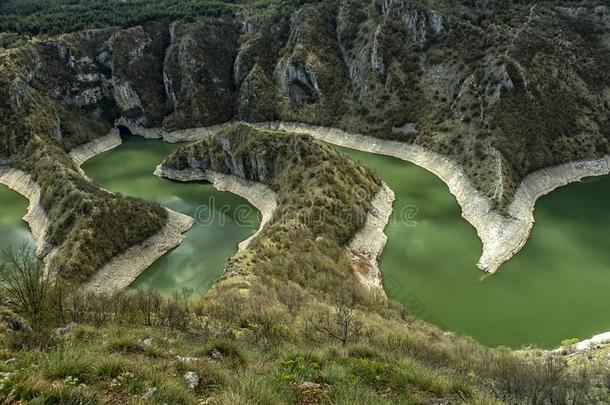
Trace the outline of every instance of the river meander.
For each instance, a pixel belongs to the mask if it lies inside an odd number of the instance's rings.
[[[483,344],[518,347],[529,343],[552,348],[568,337],[585,338],[610,329],[610,243],[606,238],[610,215],[607,204],[610,199],[610,176],[591,178],[559,189],[539,200],[534,214],[536,222],[530,239],[523,250],[501,268],[495,276],[488,276],[474,267],[482,249],[473,227],[461,218],[459,206],[444,184],[436,176],[412,164],[393,158],[340,148],[378,172],[396,194],[394,211],[386,232],[388,240],[380,265],[388,295],[406,306],[415,316],[462,335],[472,336]],[[152,141],[125,135],[123,145],[87,161],[82,169],[98,184],[109,190],[152,201],[194,217],[198,220],[179,247],[165,255],[142,274],[132,286],[136,288],[155,288],[165,294],[186,286],[201,294],[220,276],[226,260],[236,252],[237,244],[254,233],[259,223],[258,212],[245,200],[229,193],[217,191],[208,183],[180,183],[158,178],[152,174],[155,167],[177,146],[159,141]],[[22,218],[27,206],[27,200],[5,187],[0,185],[0,245],[4,247],[24,240],[31,244],[33,240]]]
[[[237,244],[252,235],[258,228],[260,221],[258,211],[243,198],[227,192],[220,192],[214,189],[211,184],[202,182],[182,183],[156,177],[153,173],[156,167],[177,146],[156,140],[145,140],[139,137],[127,135],[123,137],[123,144],[112,150],[94,157],[85,163],[82,168],[93,181],[107,190],[159,203],[164,206],[195,218],[197,222],[186,234],[186,238],[182,244],[164,256],[142,273],[132,286],[136,288],[154,288],[167,295],[173,290],[179,291],[184,287],[193,289],[195,294],[203,294],[222,273],[226,260],[237,251]]]
[[[386,231],[388,242],[382,256],[380,267],[388,295],[408,307],[414,315],[460,334],[472,336],[480,342],[492,346],[502,345],[516,347],[528,344],[550,347],[558,345],[563,339],[575,337],[583,339],[610,329],[610,243],[607,238],[610,213],[607,207],[610,196],[610,176],[592,177],[556,190],[538,201],[534,213],[536,221],[531,236],[523,250],[502,266],[496,275],[488,276],[475,268],[482,247],[474,228],[461,218],[460,208],[445,184],[432,174],[417,166],[397,159],[341,148],[376,171],[396,194],[394,212]]]

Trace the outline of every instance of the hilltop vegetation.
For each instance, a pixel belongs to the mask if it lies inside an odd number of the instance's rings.
[[[163,19],[170,20],[208,16],[233,15],[236,11],[246,8],[266,9],[288,4],[302,4],[306,1],[250,0],[241,1],[227,0],[158,0],[154,1],[136,0],[83,0],[79,1],[65,0],[46,1],[42,0],[8,0],[0,3],[0,31],[31,34],[58,34],[86,29],[112,27],[114,26],[129,27]]]
[[[315,140],[309,136],[255,128],[246,124],[236,124],[220,131],[212,137],[176,150],[163,162],[163,167],[170,170],[199,169],[234,175],[242,179],[265,183],[277,194],[278,206],[271,221],[244,251],[231,258],[225,269],[225,276],[252,274],[262,278],[267,288],[276,289],[279,295],[285,288],[285,281],[333,302],[349,300],[369,300],[367,292],[356,277],[345,246],[365,221],[372,199],[379,189],[381,181],[371,170],[358,165],[355,161],[330,146]],[[343,289],[337,290],[335,285],[342,285]]]

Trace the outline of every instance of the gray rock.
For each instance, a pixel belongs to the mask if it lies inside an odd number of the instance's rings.
[[[400,127],[396,127],[392,128],[392,132],[401,134],[406,135],[417,134],[416,123],[405,123],[404,125]]]
[[[142,105],[138,95],[133,88],[130,82],[124,81],[125,82],[115,83],[113,88],[113,92],[114,98],[117,104],[122,110],[127,111],[134,108],[142,108]]]
[[[62,327],[56,328],[53,333],[54,336],[59,337],[69,335],[78,324],[73,322],[69,324]]]
[[[601,5],[600,6],[596,6],[593,10],[596,15],[601,16],[606,16],[609,14],[608,7]]]
[[[210,358],[218,361],[223,359],[225,357],[216,349],[214,349],[210,354]]]
[[[184,363],[194,363],[199,361],[201,360],[197,357],[192,357],[176,356],[177,360]]]
[[[193,390],[198,386],[199,382],[199,378],[197,374],[191,371],[190,371],[186,373],[183,377],[189,389]]]
[[[5,366],[12,366],[16,364],[17,363],[17,359],[13,357],[14,358],[10,358],[4,362]]]
[[[155,387],[149,387],[146,391],[143,397],[146,399],[151,397],[152,396],[157,392],[157,388]]]
[[[148,338],[142,339],[139,343],[140,345],[144,347],[148,347],[152,346],[153,342],[153,338],[149,337]]]
[[[382,26],[378,25],[375,31],[372,48],[371,55],[371,62],[373,70],[381,74],[385,74],[385,65],[382,57],[379,50],[379,36],[382,30]]]
[[[383,12],[386,18],[391,18],[399,21],[403,23],[412,35],[413,42],[420,48],[426,44],[427,39],[430,34],[439,34],[445,31],[441,15],[433,10],[422,10],[406,2],[400,1],[394,1],[390,0],[388,3],[386,0]]]
[[[286,62],[283,68],[280,79],[282,90],[285,95],[289,96],[293,104],[298,107],[302,107],[312,97],[319,100],[323,99],[323,95],[318,85],[316,74],[312,66],[307,65],[303,66],[295,59],[290,57]]]

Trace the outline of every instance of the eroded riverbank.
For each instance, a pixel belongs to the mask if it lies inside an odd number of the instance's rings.
[[[349,133],[340,129],[290,122],[264,122],[252,124],[260,127],[299,133],[304,133],[326,142],[336,145],[371,153],[389,156],[413,163],[433,173],[448,186],[450,193],[454,195],[462,211],[461,215],[474,227],[483,246],[481,255],[476,266],[487,273],[495,273],[501,265],[522,249],[527,241],[534,223],[533,211],[537,200],[557,188],[580,180],[585,177],[605,175],[610,172],[610,156],[595,160],[574,162],[545,169],[530,174],[522,181],[505,215],[494,210],[488,198],[474,187],[459,164],[446,157],[412,144]],[[133,124],[128,127],[135,133],[147,137],[155,137],[170,142],[182,142],[200,140],[233,123],[229,122],[209,127],[187,129],[169,133],[158,129],[153,131]]]
[[[124,136],[121,146],[90,159],[82,166],[83,170],[95,183],[108,190],[160,204],[191,219],[195,218],[195,224],[184,234],[185,238],[181,243],[155,261],[134,280],[130,287],[146,289],[153,288],[168,296],[173,290],[180,291],[183,287],[192,289],[195,294],[205,293],[212,283],[221,276],[226,260],[236,252],[238,243],[251,237],[258,228],[259,214],[247,201],[233,194],[216,191],[211,184],[200,182],[186,184],[159,178],[153,174],[156,167],[177,146],[164,142],[144,139],[134,136]]]
[[[394,199],[394,192],[384,183],[371,202],[372,206],[362,227],[354,236],[346,247],[351,256],[355,272],[362,283],[368,288],[385,296],[382,281],[382,276],[378,266],[378,260],[382,253],[387,240],[384,231],[392,211],[392,206]],[[237,177],[208,170],[193,169],[177,170],[169,169],[159,165],[155,171],[155,175],[182,182],[203,181],[209,181],[218,191],[227,191],[238,195],[246,199],[262,213],[262,219],[258,231],[253,235],[239,244],[239,251],[246,249],[251,242],[272,218],[277,205],[277,198],[274,192],[263,184],[241,179]]]
[[[23,219],[28,224],[35,242],[36,250],[36,256],[44,261],[45,271],[47,271],[54,255],[57,254],[58,249],[47,241],[48,218],[40,202],[41,192],[39,185],[34,181],[30,175],[20,170],[4,166],[0,168],[0,183],[19,193],[29,201],[27,212]]]

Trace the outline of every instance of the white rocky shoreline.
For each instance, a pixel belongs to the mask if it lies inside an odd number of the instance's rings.
[[[122,141],[118,131],[114,128],[109,131],[109,134],[91,141],[83,145],[81,145],[71,150],[69,154],[72,160],[76,163],[79,168],[88,160],[100,154],[113,149],[121,145]]]
[[[353,265],[360,280],[367,288],[387,298],[383,285],[382,273],[379,269],[378,263],[387,242],[387,237],[384,232],[384,230],[388,223],[393,210],[393,204],[395,200],[395,194],[386,183],[382,183],[381,187],[371,201],[371,207],[367,213],[367,217],[362,227],[356,233],[346,247],[351,256]]]
[[[366,152],[390,156],[413,163],[433,173],[444,182],[455,197],[462,210],[462,216],[474,227],[483,246],[483,251],[477,265],[482,270],[492,274],[498,271],[501,265],[521,249],[527,241],[534,222],[534,206],[538,198],[560,187],[589,176],[605,175],[610,173],[610,156],[593,160],[572,162],[540,170],[530,174],[522,181],[505,215],[494,210],[488,198],[474,187],[462,168],[458,163],[446,157],[416,145],[351,133],[338,129],[299,123],[274,121],[251,124],[258,127],[297,133],[307,134],[317,139],[333,144]],[[157,136],[169,142],[197,141],[235,122],[229,122],[211,127],[187,129],[169,133],[161,131],[156,132]],[[134,128],[134,133],[138,133],[138,128]]]
[[[0,183],[5,185],[28,199],[29,203],[26,215],[22,218],[28,224],[36,244],[36,256],[43,261],[45,271],[48,275],[48,270],[53,257],[58,252],[58,248],[49,243],[46,238],[48,225],[48,218],[41,204],[41,190],[39,186],[29,174],[20,170],[6,166],[0,166]]]
[[[257,236],[265,226],[273,217],[274,212],[277,207],[277,199],[275,193],[269,188],[261,183],[244,180],[232,175],[228,175],[212,171],[195,169],[178,170],[168,169],[159,164],[154,173],[156,176],[182,182],[197,181],[209,181],[218,191],[226,191],[240,196],[244,198],[257,209],[260,211],[262,217],[259,229],[251,236],[238,244],[238,252],[245,250],[253,239]]]
[[[459,164],[446,157],[427,150],[419,146],[396,141],[386,140],[355,134],[336,129],[296,123],[270,122],[261,125],[269,128],[299,133],[306,133],[318,139],[334,144],[367,152],[395,157],[415,164],[435,174],[448,186],[449,190],[455,197],[462,210],[462,216],[474,226],[483,245],[483,253],[477,265],[480,269],[489,273],[495,273],[503,263],[509,259],[523,247],[529,236],[534,221],[533,210],[537,199],[557,188],[588,176],[609,174],[609,157],[596,160],[569,163],[537,171],[526,177],[519,187],[507,211],[508,215],[502,215],[493,209],[488,198],[474,187]]]

